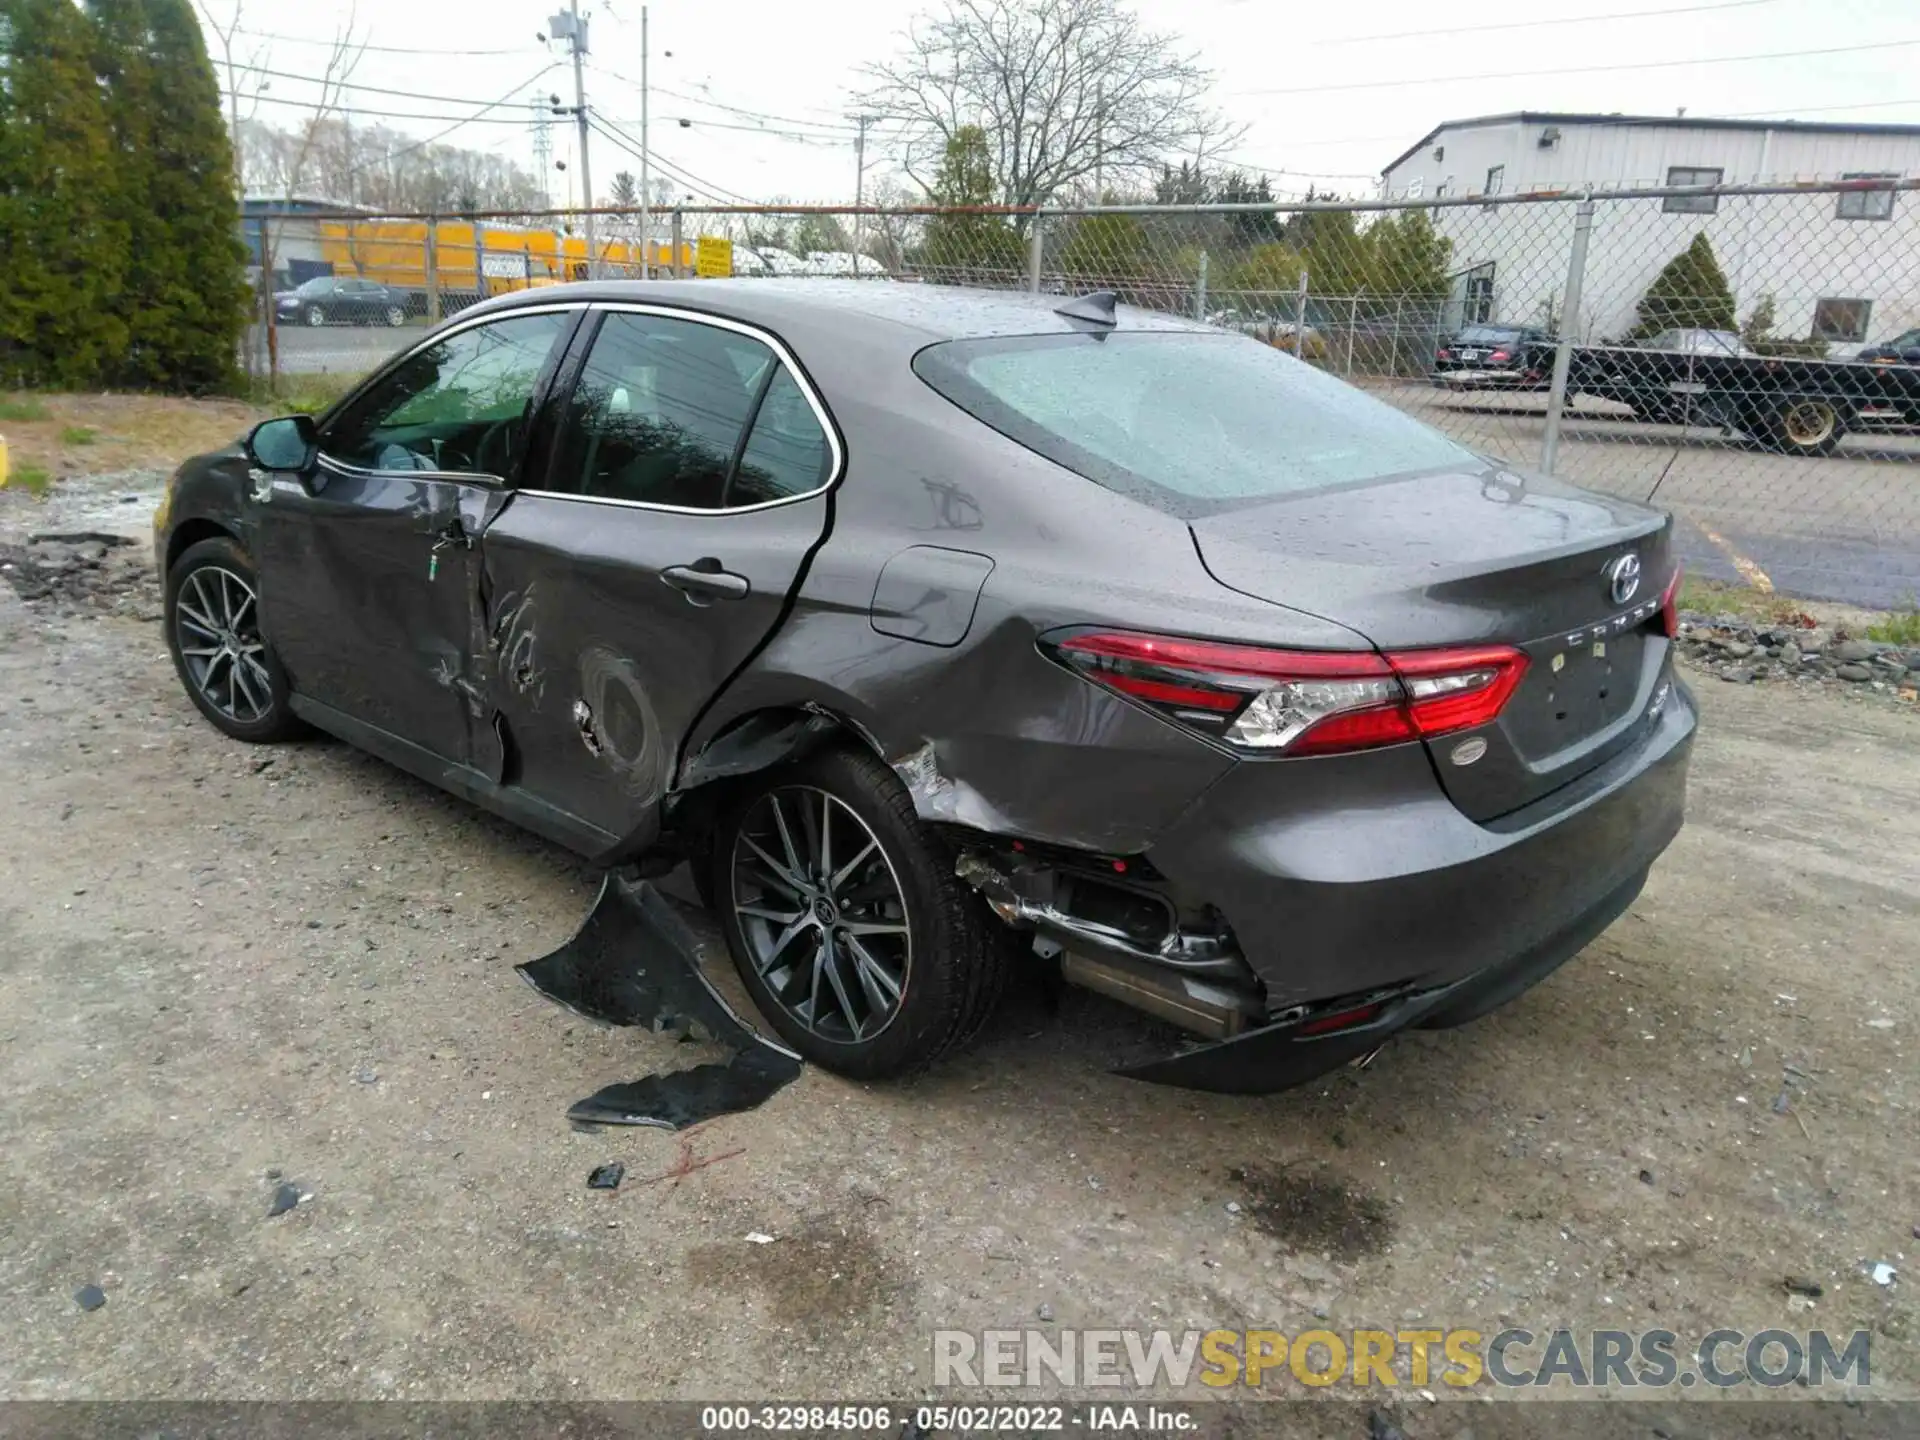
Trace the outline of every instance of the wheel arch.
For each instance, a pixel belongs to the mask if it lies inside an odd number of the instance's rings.
[[[202,516],[196,516],[181,521],[172,530],[168,537],[162,582],[184,552],[192,546],[208,539],[225,538],[240,544],[240,537],[233,529],[215,520]]]

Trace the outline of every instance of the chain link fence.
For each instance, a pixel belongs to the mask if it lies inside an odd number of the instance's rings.
[[[398,343],[378,330],[430,322],[487,296],[588,277],[831,277],[1076,294],[1111,289],[1125,302],[1233,328],[1340,375],[1483,454],[1614,495],[1673,509],[1693,572],[1799,595],[1898,607],[1920,589],[1920,180],[1861,182],[1255,206],[1012,208],[688,207],[652,214],[597,212],[590,258],[585,215],[426,217],[319,216],[279,221],[261,275],[261,317],[249,344],[255,365],[288,369],[366,369]]]

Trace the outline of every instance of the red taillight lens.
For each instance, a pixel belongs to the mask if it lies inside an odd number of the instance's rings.
[[[1452,358],[1450,349],[1444,348],[1437,350],[1436,359],[1444,361]]]
[[[1118,632],[1089,631],[1042,638],[1043,650],[1095,683],[1144,704],[1165,717],[1246,750],[1298,756],[1352,751],[1436,736],[1489,723],[1501,712],[1525,672],[1526,656],[1505,646],[1406,651],[1397,653],[1290,651]]]
[[[1496,349],[1490,354],[1489,359],[1494,362],[1507,362],[1511,357],[1509,351]]]
[[[1679,620],[1677,610],[1677,599],[1683,579],[1683,567],[1677,564],[1662,597],[1660,614],[1662,631],[1669,639],[1677,637],[1679,629]]]

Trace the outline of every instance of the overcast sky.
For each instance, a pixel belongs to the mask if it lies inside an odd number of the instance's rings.
[[[1213,70],[1217,108],[1249,129],[1231,159],[1271,172],[1277,191],[1369,192],[1383,166],[1442,119],[1523,109],[1796,118],[1920,123],[1920,3],[1904,0],[1680,0],[1661,11],[1658,0],[1487,0],[1472,6],[1381,0],[1363,7],[1260,0],[1137,0],[1137,12]],[[848,117],[861,63],[887,57],[918,7],[909,0],[660,0],[650,6],[651,151],[680,172],[681,194],[843,202],[853,195],[854,154]],[[317,73],[334,32],[354,15],[354,33],[370,45],[351,77],[359,85],[436,97],[428,100],[354,90],[356,112],[436,117],[384,121],[422,140],[490,101],[556,92],[571,103],[573,77],[562,46],[537,41],[557,0],[461,0],[412,5],[342,0],[245,0],[236,57],[276,73],[259,116],[286,125],[300,112],[274,101],[314,100],[317,88],[292,77]],[[588,104],[617,129],[639,139],[641,10],[638,0],[582,0],[591,21]],[[445,140],[533,164],[533,126],[506,106],[449,133]],[[548,172],[556,205],[569,202],[578,173],[570,120],[555,118],[551,141],[567,172]],[[597,189],[638,160],[596,134],[592,158]],[[869,149],[869,177],[888,171],[884,140],[877,132]],[[236,0],[204,0],[223,22]]]

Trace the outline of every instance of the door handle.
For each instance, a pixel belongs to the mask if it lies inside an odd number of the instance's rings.
[[[719,560],[707,557],[688,565],[673,566],[663,570],[661,577],[664,583],[682,592],[692,604],[706,604],[717,599],[739,599],[747,597],[751,588],[748,578],[721,569]]]

